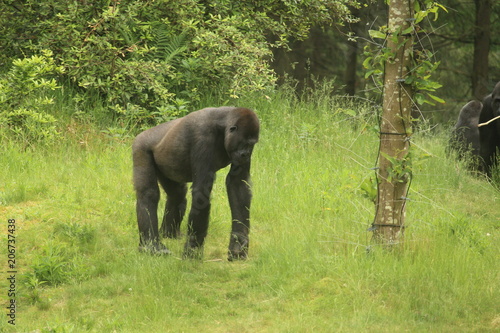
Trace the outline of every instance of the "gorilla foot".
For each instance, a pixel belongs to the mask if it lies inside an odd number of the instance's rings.
[[[190,236],[185,244],[184,248],[183,259],[202,259],[203,255],[203,243],[198,241],[197,240],[195,236]]]
[[[201,260],[203,257],[203,247],[189,248],[191,247],[185,247],[183,254],[183,259],[192,259]]]
[[[146,253],[148,254],[160,256],[165,255],[169,255],[172,253],[171,252],[166,246],[161,243],[150,243],[148,244],[140,244],[138,250],[142,253]]]
[[[228,261],[242,260],[246,260],[248,255],[248,251],[243,251],[239,252],[233,251],[228,251]]]
[[[248,255],[248,251],[249,241],[248,237],[242,235],[232,234],[231,237],[228,254],[228,261],[241,260],[246,260]]]

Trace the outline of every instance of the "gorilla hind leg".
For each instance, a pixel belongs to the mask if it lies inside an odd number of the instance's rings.
[[[180,228],[186,209],[187,202],[186,198],[187,188],[186,184],[175,182],[165,177],[160,175],[159,178],[160,183],[167,194],[167,200],[160,232],[161,236],[169,238],[179,238],[181,235]]]
[[[203,254],[203,247],[205,238],[207,234],[211,204],[210,203],[210,198],[213,185],[216,176],[215,173],[201,172],[196,172],[197,175],[193,182],[192,189],[192,198],[190,214],[188,218],[187,233],[187,239],[185,244],[183,258],[201,258]]]
[[[170,252],[159,240],[157,211],[158,203],[160,195],[154,163],[152,156],[145,151],[134,151],[133,157],[134,167],[134,185],[137,197],[136,208],[138,225],[140,238],[139,245],[139,251],[158,255],[169,254]]]

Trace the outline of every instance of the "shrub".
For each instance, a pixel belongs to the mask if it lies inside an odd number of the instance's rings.
[[[64,72],[63,67],[55,65],[51,51],[45,50],[39,55],[35,55],[29,58],[19,59],[13,61],[10,71],[0,79],[0,131],[7,136],[11,136],[20,141],[26,146],[37,142],[52,143],[59,135],[55,125],[56,119],[45,111],[54,103],[53,92],[58,88],[55,76]]]
[[[38,281],[39,284],[44,283],[51,285],[57,285],[66,282],[71,276],[72,265],[67,255],[68,249],[61,244],[47,244],[44,249],[44,253],[36,257],[31,267],[33,272],[27,274],[27,279],[34,281]]]
[[[287,47],[290,38],[307,38],[310,27],[316,24],[329,24],[351,20],[347,5],[358,5],[355,0],[269,1],[250,2],[181,0],[177,1],[148,1],[134,0],[81,2],[56,0],[28,1],[17,4],[10,0],[0,4],[5,19],[12,21],[12,26],[0,26],[0,35],[5,36],[6,44],[0,46],[0,63],[7,63],[9,59],[25,54],[39,53],[42,47],[51,49],[57,62],[65,68],[65,78],[77,91],[77,100],[81,102],[96,97],[105,102],[106,110],[115,118],[122,119],[137,114],[139,124],[153,124],[161,119],[178,116],[169,106],[174,105],[176,100],[198,102],[205,93],[219,93],[226,99],[239,97],[250,92],[266,90],[273,87],[276,78],[269,66],[273,47]]]

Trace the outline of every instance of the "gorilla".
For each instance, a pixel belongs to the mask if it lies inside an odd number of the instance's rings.
[[[201,254],[208,227],[210,207],[210,196],[217,171],[231,164],[230,170],[226,178],[226,186],[232,218],[232,227],[229,245],[228,260],[246,259],[248,253],[250,220],[249,213],[251,200],[250,179],[250,168],[253,149],[259,138],[259,121],[255,113],[247,108],[231,107],[208,108],[193,112],[184,117],[164,123],[140,133],[133,142],[133,180],[137,198],[136,207],[139,235],[139,251],[159,255],[171,253],[160,241],[160,237],[178,238],[180,234],[180,227],[186,208],[187,182],[192,182],[192,202],[188,220],[187,238],[184,248],[183,258],[194,258]],[[158,228],[157,210],[160,193],[158,183],[168,195],[161,228]]]
[[[449,148],[457,152],[459,158],[463,159],[468,156],[475,158],[476,160],[480,153],[480,135],[478,125],[482,107],[482,103],[478,101],[470,101],[460,111],[457,123],[452,131],[449,144]],[[477,164],[475,160],[474,164]]]
[[[480,136],[480,155],[484,163],[485,170],[491,177],[491,170],[493,165],[495,165],[497,156],[497,151],[500,147],[500,120],[496,120],[486,125],[479,126]],[[500,115],[500,81],[495,86],[491,94],[487,95],[483,100],[483,106],[480,117],[479,122],[484,123]]]

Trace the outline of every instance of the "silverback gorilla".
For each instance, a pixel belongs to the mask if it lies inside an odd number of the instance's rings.
[[[495,164],[497,151],[500,147],[500,120],[497,120],[487,125],[479,127],[480,135],[480,155],[483,160],[487,174],[491,176],[491,167]],[[491,94],[487,95],[483,100],[483,106],[480,117],[480,123],[484,123],[500,115],[500,81],[495,86]]]
[[[480,153],[480,137],[478,125],[482,106],[481,102],[477,101],[470,101],[461,109],[458,120],[451,134],[449,146],[451,149],[457,152],[459,158],[463,158],[469,155],[476,158],[476,160]],[[476,164],[475,160],[474,164]]]
[[[160,234],[164,237],[176,238],[180,237],[180,225],[186,209],[187,182],[192,182],[192,202],[188,221],[187,238],[184,249],[184,257],[190,258],[198,256],[203,246],[208,227],[210,206],[210,196],[216,172],[230,164],[230,170],[226,178],[226,185],[232,218],[232,228],[229,245],[228,260],[245,259],[248,253],[250,220],[249,213],[251,200],[250,175],[251,155],[259,136],[259,122],[255,113],[249,109],[233,107],[208,108],[193,112],[184,117],[164,123],[140,133],[133,142],[133,180],[137,198],[136,207],[140,239],[139,251],[155,254],[169,254],[170,252],[160,241]],[[160,194],[158,182],[167,194],[167,200],[161,228],[158,228],[157,208]]]

